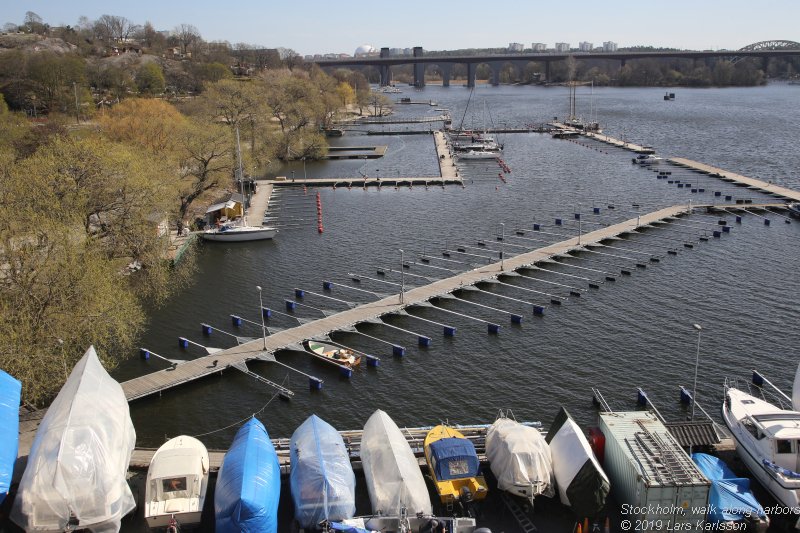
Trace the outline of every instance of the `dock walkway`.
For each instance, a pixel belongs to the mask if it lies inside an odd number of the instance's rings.
[[[794,190],[757,179],[748,177],[705,164],[684,158],[670,158],[668,161],[673,164],[699,172],[710,175],[729,182],[741,185],[793,201],[800,201],[800,191]]]
[[[129,400],[145,397],[229,368],[240,366],[251,360],[275,361],[273,353],[283,349],[297,349],[304,340],[323,338],[331,332],[350,329],[356,324],[377,319],[383,315],[397,312],[407,307],[426,303],[434,297],[446,295],[460,288],[496,278],[504,271],[511,271],[584,246],[594,244],[625,232],[685,213],[687,205],[669,207],[534,250],[523,254],[471,270],[406,291],[401,304],[399,295],[394,295],[372,302],[311,322],[275,333],[263,339],[254,340],[216,353],[179,364],[171,368],[151,373],[122,383],[122,387]]]

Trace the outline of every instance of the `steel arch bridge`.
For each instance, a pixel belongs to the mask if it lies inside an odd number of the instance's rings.
[[[751,44],[738,50],[740,52],[749,52],[775,50],[800,50],[800,43],[794,41],[782,40],[770,40],[768,41],[763,41]],[[736,63],[746,58],[745,56],[733,56],[731,59],[731,63]]]

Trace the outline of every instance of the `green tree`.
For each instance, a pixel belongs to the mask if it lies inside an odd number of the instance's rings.
[[[165,88],[165,79],[164,74],[159,65],[154,62],[148,62],[141,65],[136,74],[136,83],[138,88],[141,93],[149,95],[155,95],[163,93]]]

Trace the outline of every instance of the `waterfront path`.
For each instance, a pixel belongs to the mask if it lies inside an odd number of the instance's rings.
[[[274,352],[284,349],[297,349],[304,340],[323,338],[333,331],[347,330],[356,324],[377,319],[383,315],[398,312],[406,307],[423,304],[436,297],[446,295],[456,290],[479,282],[496,278],[505,271],[510,271],[608,239],[644,226],[686,213],[689,207],[683,205],[669,207],[534,250],[418,287],[408,290],[402,295],[394,295],[347,310],[324,318],[275,333],[265,338],[252,341],[206,356],[178,364],[168,369],[155,372],[121,383],[128,400],[145,397],[223,370],[230,367],[239,367],[250,360],[274,361]]]

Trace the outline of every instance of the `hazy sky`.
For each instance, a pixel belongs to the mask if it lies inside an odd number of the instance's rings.
[[[123,16],[138,24],[149,20],[158,30],[169,30],[182,23],[196,25],[205,40],[220,40],[290,48],[303,55],[332,52],[352,54],[358,45],[401,47],[420,46],[432,50],[507,46],[509,42],[532,43],[568,42],[575,48],[580,41],[589,41],[598,46],[604,41],[615,41],[621,46],[646,45],[696,49],[737,49],[755,42],[776,39],[800,41],[800,0],[480,0],[398,0],[394,1],[306,0],[201,0],[190,2],[179,0],[133,0],[129,2],[114,2],[95,0],[0,0],[0,22],[21,23],[27,11],[34,11],[49,25],[75,24],[81,15],[93,20],[104,14]]]

